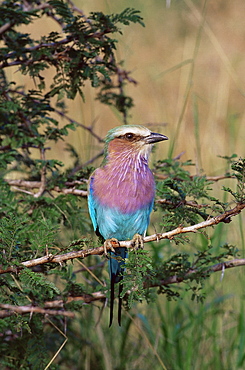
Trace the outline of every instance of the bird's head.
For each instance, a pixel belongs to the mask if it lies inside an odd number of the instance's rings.
[[[154,143],[165,140],[169,140],[166,136],[161,134],[152,132],[147,128],[143,126],[137,125],[124,125],[112,129],[108,133],[105,140],[105,157],[111,154],[119,155],[122,153],[128,153],[126,152],[134,153],[143,157],[148,158],[152,147]]]

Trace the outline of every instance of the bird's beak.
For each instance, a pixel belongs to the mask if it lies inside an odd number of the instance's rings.
[[[146,144],[152,144],[160,141],[167,140],[168,140],[168,137],[164,135],[157,133],[150,132],[152,133],[148,136],[144,138],[144,140]]]

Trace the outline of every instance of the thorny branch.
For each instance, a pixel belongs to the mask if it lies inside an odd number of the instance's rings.
[[[51,189],[47,189],[50,191],[54,191],[60,193],[67,194],[71,194],[79,196],[86,197],[87,195],[87,191],[85,190],[77,189],[76,190],[75,185],[80,184],[78,185],[84,184],[84,181],[77,181],[73,182],[67,182],[66,185],[72,187],[62,188],[57,187],[59,186],[55,186]],[[13,186],[15,190],[19,191],[23,191],[24,190],[18,188],[36,189],[40,189],[41,187],[41,182],[39,181],[31,181],[19,179],[15,180],[11,179],[6,179],[5,181],[11,186]],[[34,196],[37,194],[29,192],[28,193],[28,194],[32,194]]]
[[[37,198],[41,196],[45,192],[46,184],[46,166],[44,165],[41,170],[41,178],[40,187],[37,193],[34,194],[34,197]],[[41,148],[40,151],[41,160],[45,161],[45,149]]]
[[[17,306],[6,304],[0,304],[0,308],[3,308],[0,311],[0,318],[8,317],[16,313],[23,314],[27,314],[38,313],[48,315],[60,315],[68,317],[73,318],[75,317],[75,313],[70,311],[64,310],[66,304],[71,302],[78,301],[82,301],[87,304],[96,301],[101,301],[106,299],[106,294],[100,291],[89,294],[85,294],[78,296],[72,297],[68,297],[66,301],[59,299],[61,300],[48,301],[44,303],[44,308],[34,306],[30,305],[26,306]],[[148,288],[160,286],[166,286],[171,284],[180,283],[189,278],[198,272],[198,269],[190,269],[185,275],[180,277],[176,275],[170,277],[166,279],[160,281],[154,284],[148,284],[147,282],[144,284],[145,288]],[[203,273],[204,275],[213,272],[217,272],[221,271],[223,272],[228,269],[245,265],[245,259],[235,259],[228,261],[219,263],[211,266],[206,269]]]
[[[219,176],[207,176],[204,178],[208,181],[217,182],[221,180],[232,178],[233,180],[235,177],[236,176],[228,175],[221,175]],[[164,180],[168,178],[168,175],[160,174],[154,172],[154,175],[159,179]],[[197,175],[190,175],[190,179],[192,179]]]
[[[221,222],[229,223],[231,221],[231,217],[238,215],[245,207],[245,203],[238,203],[235,207],[221,214],[194,225],[185,227],[180,226],[173,230],[163,233],[159,233],[144,237],[144,243],[166,239],[173,239],[177,235],[185,233],[198,232],[200,229],[219,224]],[[63,254],[49,254],[45,256],[31,260],[22,262],[19,267],[11,266],[6,269],[0,269],[0,274],[20,271],[24,267],[31,268],[35,266],[40,265],[47,263],[56,263],[61,264],[66,261],[71,260],[75,258],[85,258],[91,255],[102,255],[104,252],[104,245],[96,248],[84,249],[78,251],[74,251]],[[113,248],[124,247],[129,248],[133,248],[132,241],[120,241],[120,244],[112,241]],[[79,240],[76,244],[79,245]]]
[[[0,318],[7,317],[16,314],[16,313],[21,314],[29,314],[36,313],[48,315],[60,315],[72,318],[76,317],[74,316],[76,315],[72,312],[63,310],[58,310],[48,309],[30,305],[26,306],[18,306],[6,304],[0,304],[0,309],[3,308],[0,311]]]
[[[16,313],[21,314],[28,314],[37,313],[47,315],[60,315],[68,317],[73,318],[75,317],[75,313],[70,311],[64,310],[66,304],[77,301],[84,301],[84,303],[90,303],[94,301],[100,300],[104,300],[106,298],[104,293],[100,292],[96,292],[89,294],[84,294],[80,296],[72,296],[68,297],[65,301],[60,299],[61,300],[48,301],[44,303],[44,307],[40,307],[31,305],[23,306],[18,306],[7,304],[0,304],[0,318],[8,317]]]

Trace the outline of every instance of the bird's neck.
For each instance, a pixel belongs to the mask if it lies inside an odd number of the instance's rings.
[[[128,144],[122,143],[119,141],[113,141],[109,143],[108,148],[106,161],[108,165],[115,166],[122,168],[126,167],[126,169],[136,170],[137,171],[145,166],[148,166],[148,160],[151,149],[151,145],[145,145],[141,147],[136,147],[130,143]]]
[[[125,150],[125,151],[109,153],[107,159],[107,166],[111,168],[116,168],[118,173],[119,172],[126,172],[133,171],[137,172],[144,171],[147,167],[148,169],[148,155],[143,155],[145,154],[138,153],[132,150]]]

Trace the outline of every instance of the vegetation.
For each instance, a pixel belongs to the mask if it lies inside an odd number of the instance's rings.
[[[242,212],[245,207],[245,159],[240,154],[224,153],[215,163],[224,163],[225,170],[212,176],[205,173],[201,166],[205,161],[202,156],[201,143],[200,113],[196,95],[191,96],[191,85],[203,29],[214,43],[216,39],[205,22],[207,0],[200,9],[188,0],[183,4],[172,4],[174,12],[178,6],[185,12],[189,9],[197,16],[198,24],[192,61],[179,63],[173,70],[190,64],[183,103],[178,113],[176,128],[170,140],[169,157],[163,160],[156,155],[153,169],[156,179],[157,193],[153,223],[145,240],[145,251],[130,251],[124,289],[124,315],[121,329],[115,323],[108,329],[109,280],[106,257],[101,257],[104,248],[94,234],[87,210],[87,181],[102,154],[101,148],[94,153],[93,144],[103,145],[103,139],[96,128],[71,117],[71,101],[78,99],[81,105],[87,105],[88,83],[95,92],[95,101],[117,117],[118,122],[129,124],[135,102],[131,95],[131,86],[138,84],[118,58],[118,41],[128,28],[145,26],[140,11],[126,7],[120,12],[107,14],[101,11],[87,14],[68,0],[33,1],[32,2],[7,0],[0,4],[0,38],[0,125],[0,193],[0,249],[0,339],[1,369],[149,369],[153,367],[157,369],[238,369],[244,367],[244,308],[241,278],[241,266],[245,265]],[[187,107],[192,100],[197,163],[183,159],[183,154],[174,155]],[[79,135],[80,129],[87,140],[88,160],[83,162],[80,150],[74,144],[71,134]],[[36,23],[48,19],[56,25],[50,32],[42,32],[38,38],[34,32]],[[241,85],[228,61],[217,46],[234,83]],[[225,293],[219,282],[219,278],[233,281]],[[131,249],[129,240],[121,243]],[[62,152],[67,154],[69,159],[63,160]],[[237,288],[238,295],[230,297]],[[233,123],[239,118],[233,116]]]

